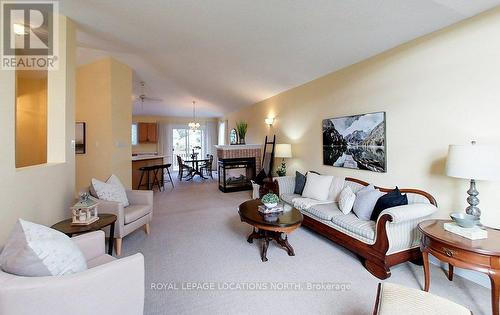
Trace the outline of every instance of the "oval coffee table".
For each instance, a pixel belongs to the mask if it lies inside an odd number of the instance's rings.
[[[77,234],[81,234],[100,230],[110,225],[110,235],[108,241],[108,254],[112,255],[113,250],[114,236],[114,229],[117,216],[113,214],[101,213],[98,216],[100,219],[88,225],[71,225],[72,219],[67,219],[54,224],[51,228],[59,231],[65,234],[70,237]]]
[[[261,258],[263,262],[267,261],[267,250],[269,243],[269,241],[274,240],[282,247],[287,250],[289,256],[294,256],[295,254],[293,248],[289,243],[287,234],[291,233],[300,226],[303,220],[303,217],[299,210],[291,206],[285,205],[288,209],[280,214],[278,216],[277,221],[266,221],[264,215],[258,211],[258,206],[263,204],[260,200],[257,199],[244,202],[239,207],[239,213],[241,221],[249,224],[253,226],[253,231],[249,236],[247,241],[252,244],[254,239],[263,239]]]

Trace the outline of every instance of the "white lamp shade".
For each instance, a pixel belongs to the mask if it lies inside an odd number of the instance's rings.
[[[467,145],[450,145],[449,148],[446,166],[446,173],[448,176],[467,179],[484,180],[496,180],[500,178],[500,170],[499,155],[500,151],[498,147],[474,144],[469,144]]]
[[[275,148],[275,157],[280,158],[291,158],[292,156],[291,148],[291,144],[277,144]]]

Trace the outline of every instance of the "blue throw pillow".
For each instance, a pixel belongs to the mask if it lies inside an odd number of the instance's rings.
[[[295,183],[294,193],[297,194],[302,195],[306,182],[306,176],[297,171],[296,170]]]
[[[395,189],[384,195],[378,199],[370,218],[371,220],[376,221],[382,211],[388,208],[404,205],[408,204],[407,194],[402,194],[397,186]]]

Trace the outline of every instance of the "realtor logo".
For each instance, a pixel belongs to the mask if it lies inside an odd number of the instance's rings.
[[[1,68],[5,70],[54,70],[57,68],[58,19],[58,3],[54,1],[39,1],[35,2],[23,1],[1,1]]]

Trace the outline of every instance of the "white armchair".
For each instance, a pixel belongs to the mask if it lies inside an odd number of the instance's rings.
[[[122,238],[139,228],[144,227],[146,234],[150,234],[150,224],[153,214],[153,191],[147,190],[126,190],[127,197],[130,204],[128,207],[124,207],[120,203],[111,201],[99,200],[98,212],[115,214],[117,216],[117,220],[115,224],[114,236],[115,240],[115,250],[117,256],[121,256]]]
[[[134,315],[143,314],[144,302],[144,257],[140,253],[117,260],[113,257],[105,254],[105,234],[101,230],[71,238],[82,251],[89,269],[79,273],[62,276],[32,277],[23,277],[5,273],[0,270],[0,314],[10,315],[41,314],[61,315],[70,314],[76,315],[97,314],[119,314]]]

